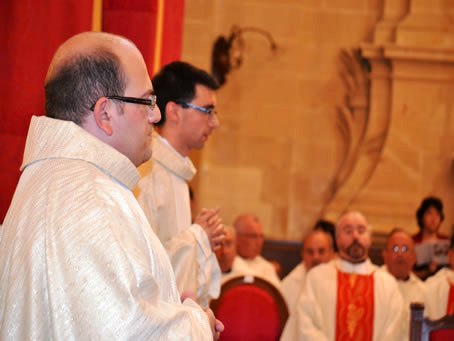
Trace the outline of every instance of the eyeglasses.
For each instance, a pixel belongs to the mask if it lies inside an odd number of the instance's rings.
[[[152,94],[149,99],[132,97],[117,96],[115,95],[109,96],[105,96],[106,98],[120,101],[128,103],[138,104],[145,105],[149,106],[151,110],[154,110],[156,103],[157,99],[156,95]],[[95,106],[95,105],[94,103],[90,109],[92,112]]]
[[[394,245],[391,250],[392,252],[396,254],[400,252],[399,251],[403,254],[404,254],[410,251],[408,246],[404,245],[403,244],[400,248],[398,245]]]
[[[195,105],[194,104],[181,101],[174,102],[186,109],[189,108],[191,108],[209,115],[213,114],[217,114],[217,111],[213,108],[207,108]]]

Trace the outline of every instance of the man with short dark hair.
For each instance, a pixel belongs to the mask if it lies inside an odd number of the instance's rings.
[[[132,192],[139,178],[136,167],[151,157],[150,141],[153,125],[161,118],[152,85],[142,55],[131,41],[113,34],[88,32],[74,36],[61,45],[52,60],[45,82],[46,117],[32,117],[25,149],[21,177],[3,225],[0,247],[0,339],[24,340],[117,339],[178,339],[207,340],[218,337],[223,325],[216,322],[210,310],[203,311],[192,299],[181,303],[173,272],[164,249],[154,234]]]
[[[368,340],[372,341],[387,340],[397,340],[400,335],[400,326],[402,310],[402,300],[396,282],[392,276],[383,271],[376,271],[377,267],[372,264],[368,258],[368,252],[371,242],[368,222],[360,212],[348,212],[341,216],[336,225],[336,239],[339,252],[339,258],[313,268],[307,275],[305,286],[299,300],[297,309],[298,321],[298,337],[302,340]]]
[[[223,240],[223,229],[219,215],[219,209],[203,209],[192,224],[188,183],[197,172],[188,156],[191,151],[201,149],[211,134],[219,125],[216,109],[216,91],[219,87],[217,83],[208,73],[185,62],[174,62],[165,66],[153,79],[153,86],[158,98],[157,103],[161,111],[162,119],[155,124],[160,132],[153,137],[153,163],[151,171],[142,178],[139,183],[138,200],[155,232],[165,247],[175,272],[178,288],[182,294],[195,295],[199,304],[206,307],[212,298],[217,298],[219,294],[221,273],[214,252]]]

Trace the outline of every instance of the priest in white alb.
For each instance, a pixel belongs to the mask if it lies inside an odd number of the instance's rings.
[[[366,341],[399,340],[402,309],[402,299],[396,282],[392,276],[383,271],[377,271],[377,267],[370,262],[368,256],[371,240],[368,222],[360,212],[348,212],[341,216],[336,225],[336,240],[339,251],[339,258],[314,268],[307,274],[305,286],[299,300],[297,308],[298,321],[297,328],[297,339],[318,341],[327,340],[359,340]]]
[[[207,307],[210,300],[219,296],[221,273],[214,252],[223,240],[223,229],[218,209],[202,209],[201,213],[195,217],[192,223],[188,182],[196,175],[196,170],[189,157],[190,151],[202,149],[210,134],[220,125],[216,110],[216,91],[219,86],[215,79],[205,71],[185,62],[178,61],[165,65],[152,80],[162,118],[156,123],[159,133],[153,136],[153,153],[151,170],[140,180],[138,188],[138,200],[153,229],[165,247],[175,272],[178,288],[181,293],[193,295],[202,306]]]
[[[148,223],[132,192],[140,176],[136,168],[151,157],[150,141],[153,124],[161,118],[144,60],[136,46],[125,38],[105,33],[85,32],[70,38],[57,51],[51,62],[45,83],[46,117],[32,117],[23,158],[22,174],[3,225],[0,247],[0,340],[211,340],[218,337],[222,327],[209,309],[204,310],[190,299],[181,302],[174,275],[167,254]]]

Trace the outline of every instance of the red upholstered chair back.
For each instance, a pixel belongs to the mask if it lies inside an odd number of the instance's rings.
[[[270,283],[258,277],[246,276],[242,276],[231,279],[222,285],[220,297],[216,300],[212,301],[210,305],[216,316],[220,320],[224,323],[225,329],[221,336],[220,340],[229,341],[279,340],[281,334],[288,316],[288,310],[284,299],[278,290]]]
[[[424,305],[421,303],[411,303],[410,307],[411,311],[410,328],[410,341],[441,341],[454,340],[454,315],[444,317],[438,320],[431,320],[427,318],[424,318]]]

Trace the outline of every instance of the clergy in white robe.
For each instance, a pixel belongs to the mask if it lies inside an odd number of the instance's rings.
[[[277,275],[276,270],[272,263],[267,260],[259,255],[252,259],[248,259],[242,258],[243,263],[249,268],[252,275],[263,278],[264,279],[271,283],[279,289],[280,289],[281,283],[279,278]]]
[[[408,340],[409,338],[410,309],[410,304],[416,302],[424,303],[425,299],[426,287],[424,282],[419,279],[415,274],[410,272],[407,280],[402,280],[396,279],[400,294],[401,294],[403,302],[403,308],[401,328],[401,340]],[[389,273],[389,268],[388,270],[385,264],[381,269]]]
[[[416,261],[415,247],[414,242],[410,234],[404,230],[399,228],[395,228],[388,234],[386,247],[383,251],[383,256],[385,264],[381,269],[392,275],[396,280],[403,299],[403,309],[401,335],[401,340],[408,340],[409,336],[410,312],[410,304],[414,302],[424,303],[425,291],[425,285],[412,271]]]
[[[377,267],[373,265],[367,257],[367,252],[370,246],[370,238],[368,224],[363,215],[358,212],[348,212],[341,217],[336,225],[336,239],[339,250],[339,259],[315,267],[307,274],[305,286],[299,299],[297,310],[297,331],[298,340],[335,340],[345,338],[355,340],[399,340],[402,309],[402,300],[396,282],[392,276],[382,271],[377,271]]]
[[[90,135],[73,123],[42,117],[32,117],[22,168],[23,172],[4,223],[0,251],[0,339],[39,339],[43,340],[94,339],[183,339],[187,337],[195,340],[212,338],[204,312],[193,302],[188,300],[181,304],[170,262],[161,244],[152,231],[131,190],[140,177],[136,169],[125,156]]]
[[[221,244],[221,248],[217,249],[215,253],[222,273],[221,280],[222,284],[231,279],[235,277],[247,275],[252,275],[252,271],[241,258],[237,256],[236,245],[236,233],[234,228],[229,225],[225,225],[224,228],[225,232],[224,239]]]
[[[244,261],[241,257],[237,256],[236,255],[233,261],[231,269],[227,271],[222,273],[221,281],[222,283],[223,284],[229,280],[236,277],[241,276],[245,276],[260,277],[263,279],[265,278],[258,276],[253,271]]]
[[[450,314],[454,314],[454,271],[450,268],[442,268],[433,276],[428,278],[425,283],[426,287],[426,293],[424,302],[425,304],[425,315],[432,319],[438,319]]]
[[[206,232],[199,224],[191,224],[191,216],[188,186],[187,182],[195,175],[195,169],[189,158],[180,156],[164,138],[156,134],[153,139],[153,164],[151,172],[142,178],[139,182],[139,192],[138,199],[153,229],[165,247],[170,259],[177,278],[177,285],[180,292],[191,292],[195,294],[199,303],[206,307],[210,299],[219,297],[221,272]]]
[[[46,79],[46,117],[32,117],[23,158],[22,173],[4,222],[0,248],[0,339],[5,340],[123,340],[127,339],[172,340],[186,339],[210,340],[222,330],[210,311],[205,312],[192,300],[181,302],[169,260],[161,244],[152,231],[131,190],[140,178],[136,167],[150,158],[151,125],[160,119],[160,113],[155,104],[152,85],[143,58],[135,45],[123,37],[99,32],[85,32],[72,37],[60,46],[53,58]]]
[[[425,303],[426,307],[425,311],[425,315],[432,319],[439,319],[446,315],[454,315],[454,240],[454,234],[450,241],[450,248],[448,252],[448,256],[449,268],[443,268],[437,272],[434,276],[430,277],[426,280],[426,288]]]
[[[333,259],[334,255],[334,250],[332,237],[327,232],[320,230],[315,230],[307,234],[303,240],[301,252],[302,262],[295,267],[281,282],[281,289],[289,310],[289,317],[282,334],[281,339],[291,341],[297,339],[296,330],[297,321],[296,310],[299,295],[303,289],[307,272],[319,264],[325,263]]]
[[[212,131],[220,125],[215,111],[217,83],[207,72],[184,62],[174,62],[167,65],[158,72],[152,80],[162,118],[156,125],[159,132],[153,139],[153,153],[151,170],[139,182],[137,198],[156,234],[164,245],[169,256],[176,275],[178,288],[181,293],[191,293],[195,295],[199,304],[206,307],[210,299],[217,298],[220,292],[220,283],[221,273],[213,250],[223,237],[222,224],[216,223],[218,216],[217,210],[209,210],[212,217],[203,218],[207,211],[202,210],[192,224],[189,191],[187,182],[191,180],[197,171],[188,156],[191,151],[202,148]]]
[[[261,256],[264,239],[263,228],[259,219],[256,215],[250,214],[242,214],[236,218],[233,225],[236,231],[237,253],[251,270],[253,274],[266,280],[280,289],[280,280],[273,264]]]

